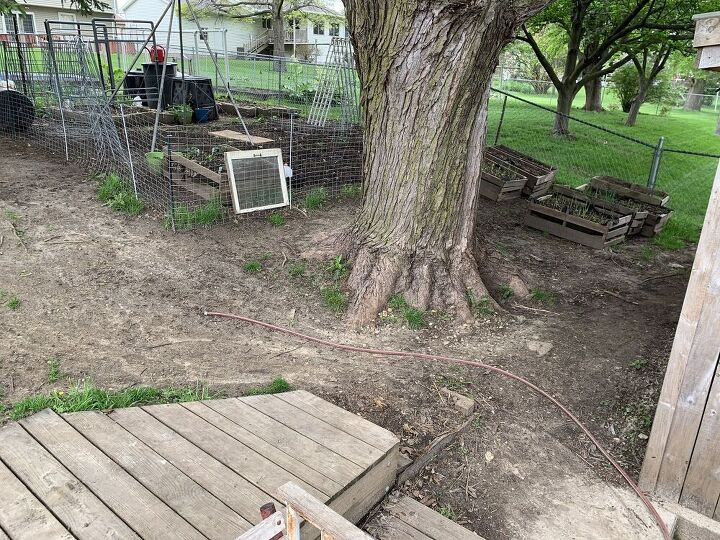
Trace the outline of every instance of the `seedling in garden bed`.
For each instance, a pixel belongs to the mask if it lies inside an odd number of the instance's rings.
[[[325,204],[328,198],[326,189],[322,187],[312,189],[305,197],[304,200],[304,208],[312,210],[317,209],[321,209]]]
[[[293,277],[300,277],[304,275],[306,271],[306,265],[303,263],[291,263],[288,267],[288,273]]]
[[[531,288],[530,291],[531,297],[536,301],[545,304],[551,305],[555,303],[556,299],[554,294],[548,291],[543,290],[539,288]]]
[[[60,374],[59,367],[59,361],[55,358],[51,358],[48,362],[48,381],[51,383],[57,382],[59,378]]]
[[[321,289],[321,295],[326,305],[334,312],[340,312],[344,311],[347,305],[347,299],[344,293],[340,289],[338,285],[333,285],[329,287],[325,287]]]
[[[262,270],[262,264],[256,260],[246,262],[243,266],[243,270],[246,272],[251,274],[258,273]]]
[[[270,215],[269,220],[272,226],[282,226],[284,223],[285,219],[283,215],[278,213],[274,213]]]
[[[16,296],[12,296],[7,300],[6,304],[9,309],[14,310],[12,311],[17,310],[21,306],[22,302],[20,298]]]
[[[648,361],[643,359],[634,359],[629,365],[631,368],[639,371],[642,370],[647,367],[648,363]]]

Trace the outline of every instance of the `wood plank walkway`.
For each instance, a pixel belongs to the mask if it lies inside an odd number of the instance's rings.
[[[97,411],[62,414],[46,410],[0,429],[0,539],[47,539],[146,538],[209,539],[232,540],[261,521],[259,506],[275,500],[277,488],[291,480],[354,523],[382,499],[396,477],[399,441],[392,433],[302,390],[283,394],[120,409],[107,414]]]

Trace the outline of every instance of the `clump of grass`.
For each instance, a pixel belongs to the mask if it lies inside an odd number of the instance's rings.
[[[300,277],[304,275],[306,271],[306,265],[303,263],[290,263],[288,266],[288,273],[293,277]]]
[[[66,391],[56,390],[49,393],[26,398],[15,404],[10,411],[10,415],[13,420],[17,420],[46,408],[50,408],[58,413],[74,412],[92,410],[104,410],[143,405],[204,400],[212,397],[206,385],[198,384],[194,387],[161,389],[150,387],[143,387],[129,388],[118,391],[106,390],[96,387],[92,382],[86,382]]]
[[[507,301],[511,299],[514,295],[515,293],[513,289],[508,285],[502,285],[499,290],[500,297],[503,301]]]
[[[686,248],[686,243],[684,239],[691,235],[690,231],[686,231],[678,221],[672,218],[666,225],[664,229],[654,238],[654,244],[660,248],[666,250],[676,250]]]
[[[285,219],[283,215],[279,213],[274,213],[269,216],[269,220],[270,224],[274,226],[278,226],[278,227],[283,225],[285,221]]]
[[[58,382],[60,375],[60,371],[59,362],[57,358],[51,358],[48,362],[48,382],[53,383]]]
[[[329,287],[325,287],[321,289],[321,295],[325,304],[333,311],[338,313],[344,311],[347,305],[347,298],[338,285],[335,284]]]
[[[243,269],[245,272],[253,274],[262,271],[262,264],[256,260],[252,260],[247,262],[243,265]]]
[[[394,311],[397,311],[410,329],[415,330],[421,329],[426,326],[425,313],[417,308],[410,306],[402,295],[397,294],[392,296],[388,302],[387,306]]]
[[[101,177],[101,182],[98,191],[98,198],[109,207],[115,210],[124,212],[134,216],[139,214],[143,211],[144,207],[143,203],[137,198],[130,184],[117,174],[110,173]]]
[[[201,206],[192,210],[186,204],[177,204],[174,209],[174,219],[176,228],[185,229],[198,225],[206,226],[210,226],[222,220],[222,205],[218,199],[214,199]],[[165,216],[165,227],[169,229],[172,225],[172,221],[170,216]]]
[[[477,298],[473,292],[469,288],[466,292],[466,298],[471,311],[478,316],[483,316],[483,317],[491,315],[495,313],[491,300],[487,295],[483,295]]]
[[[347,261],[340,255],[337,255],[331,262],[327,269],[332,276],[335,281],[342,279],[348,272],[349,268]]]
[[[8,209],[4,210],[4,215],[9,221],[14,223],[20,220],[21,217],[20,214],[15,211],[11,209]]]
[[[7,300],[6,304],[9,309],[14,311],[20,308],[22,301],[18,296],[12,296]]]
[[[531,297],[536,301],[544,304],[551,305],[555,303],[556,299],[555,295],[551,292],[538,288],[531,288],[530,291]]]
[[[253,388],[247,390],[242,394],[245,396],[261,395],[283,393],[291,390],[290,384],[282,377],[275,377],[270,384]]]
[[[456,521],[457,517],[455,512],[451,506],[450,505],[446,505],[439,508],[439,513],[444,517],[452,521]]]
[[[341,195],[348,197],[355,198],[360,197],[362,193],[362,188],[361,184],[345,184],[341,187],[340,191]]]
[[[304,208],[312,210],[317,209],[321,209],[325,204],[328,198],[326,189],[323,187],[313,188],[305,197],[304,200]]]

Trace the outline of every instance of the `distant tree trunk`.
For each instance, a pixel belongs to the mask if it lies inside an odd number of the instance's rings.
[[[692,83],[688,91],[688,94],[684,106],[684,110],[691,110],[700,111],[702,108],[706,83],[705,79],[697,78],[693,78]]]
[[[598,112],[603,112],[602,101],[602,81],[600,77],[598,77],[585,84],[585,104],[583,108],[585,111]]]
[[[570,115],[572,104],[578,90],[573,91],[573,89],[564,86],[559,88],[558,89],[558,96],[556,110],[557,114],[555,116],[553,131],[553,134],[562,136],[570,134],[569,125],[569,120],[568,116]]]
[[[490,0],[467,2],[448,0],[396,2],[389,0],[345,0],[350,30],[353,37],[362,89],[364,205],[343,245],[354,265],[348,282],[351,294],[348,319],[357,326],[372,323],[391,295],[400,292],[413,307],[449,310],[464,320],[472,316],[465,296],[490,297],[478,271],[475,248],[475,231],[482,157],[486,130],[489,85],[503,45],[512,37],[516,27],[542,5],[546,0]]]
[[[282,10],[282,2],[275,0],[273,4],[277,4],[273,9],[272,27],[273,45],[273,55],[281,59],[274,61],[274,69],[277,71],[285,71],[287,68],[285,58],[285,21],[284,14]]]
[[[640,80],[639,83],[638,92],[631,104],[626,121],[626,126],[631,127],[635,125],[641,107],[647,98],[647,96],[650,86],[647,81]]]

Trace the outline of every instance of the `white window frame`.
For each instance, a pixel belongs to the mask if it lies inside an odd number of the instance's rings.
[[[75,22],[77,24],[77,17],[75,13],[69,12],[58,12],[58,20],[62,23],[60,27],[61,33],[66,34],[74,34],[76,30]],[[72,17],[72,20],[62,21],[62,16],[68,16]]]
[[[340,37],[341,33],[341,26],[339,22],[330,22],[328,26],[328,35],[331,37]],[[337,26],[337,30],[336,33],[333,33],[333,26]]]
[[[313,35],[318,36],[324,36],[326,27],[325,21],[323,21],[319,23],[313,23]],[[317,31],[316,33],[316,27],[319,27],[317,26],[321,26],[322,32],[318,33]]]
[[[241,214],[283,207],[289,205],[288,189],[284,170],[284,166],[282,158],[282,152],[280,148],[249,150],[225,152],[225,158],[226,168],[231,187],[231,194],[234,210],[236,214]],[[281,187],[283,202],[265,206],[240,209],[234,172],[232,165],[232,160],[253,157],[273,157],[277,157],[278,167],[278,177]]]
[[[75,13],[69,12],[58,12],[58,20],[62,22],[75,23],[77,23],[77,17]],[[61,16],[68,16],[72,17],[72,20],[63,21]]]
[[[10,13],[5,14],[0,17],[2,21],[3,31],[2,33],[6,34],[10,34],[14,33],[14,28],[7,28],[6,21],[5,17],[15,15],[20,16],[24,15],[28,15],[32,17],[33,25],[33,32],[30,34],[25,33],[21,29],[20,34],[23,35],[37,35],[37,21],[34,12],[28,12],[22,13],[18,11],[13,11]]]

